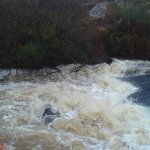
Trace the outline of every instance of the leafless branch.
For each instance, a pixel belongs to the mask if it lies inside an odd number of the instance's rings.
[[[83,71],[87,77],[88,75],[88,74],[86,70],[86,64],[85,63],[83,64],[75,65],[70,71],[69,73],[71,74],[72,73],[76,73],[76,74],[81,71]]]

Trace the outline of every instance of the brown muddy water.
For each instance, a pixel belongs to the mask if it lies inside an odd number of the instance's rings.
[[[150,120],[149,116],[150,112],[150,108],[136,103],[127,97],[137,91],[139,88],[126,81],[123,81],[117,78],[146,74],[146,73],[150,72],[150,62],[146,61],[140,61],[118,60],[115,59],[111,65],[103,64],[92,66],[86,66],[85,71],[77,73],[69,73],[70,69],[74,67],[74,65],[62,66],[57,67],[62,71],[62,75],[58,73],[52,74],[53,70],[46,68],[39,71],[33,71],[21,70],[17,73],[13,69],[11,75],[7,81],[0,84],[0,143],[5,145],[5,150],[150,150]],[[48,124],[45,124],[41,117],[45,108],[47,105],[51,105],[53,109],[60,112],[61,116],[57,118],[52,122]],[[1,78],[8,72],[5,70],[1,70]]]

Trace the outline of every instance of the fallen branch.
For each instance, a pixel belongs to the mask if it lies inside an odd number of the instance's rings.
[[[55,67],[56,68],[49,68],[52,69],[56,70],[45,74],[44,76],[53,75],[51,74],[60,73],[64,78],[64,76],[59,68]],[[38,74],[41,76],[43,76],[43,74]]]
[[[82,64],[78,65],[76,67],[76,65],[71,69],[69,73],[71,74],[72,73],[76,73],[76,74],[81,71],[83,71],[87,77],[88,75],[88,74],[86,70],[86,64]]]

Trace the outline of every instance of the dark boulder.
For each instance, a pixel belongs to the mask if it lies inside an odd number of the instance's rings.
[[[52,122],[55,118],[60,117],[60,113],[57,111],[53,110],[51,106],[47,106],[49,107],[46,107],[42,116],[42,120],[46,123],[48,123]]]

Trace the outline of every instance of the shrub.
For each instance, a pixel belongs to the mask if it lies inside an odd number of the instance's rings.
[[[150,37],[150,16],[148,13],[150,6],[148,3],[142,2],[138,0],[125,0],[121,6],[115,5],[112,6],[110,11],[107,17],[109,21],[107,22],[110,26],[110,30],[109,34],[106,39],[105,43],[106,49],[109,55],[114,56],[134,58],[145,59],[150,59],[150,55],[146,55],[148,50],[150,46],[150,42],[148,45],[145,39],[149,39]]]
[[[33,42],[30,42],[24,45],[19,48],[18,54],[20,65],[21,67],[30,68],[38,67],[38,65],[43,63],[44,57],[44,52],[43,52],[38,44]]]

